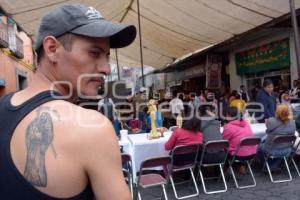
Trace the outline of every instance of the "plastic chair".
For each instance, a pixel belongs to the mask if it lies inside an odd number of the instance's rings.
[[[141,196],[139,192],[140,188],[146,188],[156,186],[162,186],[164,197],[166,200],[168,199],[167,194],[165,188],[166,183],[167,185],[167,181],[164,177],[157,173],[144,174],[144,170],[148,168],[160,167],[167,168],[171,161],[171,157],[169,156],[165,156],[167,157],[159,157],[147,159],[142,162],[140,169],[140,173],[138,177],[137,185],[135,194],[134,195],[134,199],[136,200],[138,196],[140,200],[141,200]]]
[[[201,180],[201,181],[203,188],[205,194],[211,194],[225,192],[227,191],[227,185],[224,174],[223,167],[226,161],[227,156],[228,152],[226,150],[224,158],[218,162],[210,163],[204,163],[203,161],[206,153],[210,153],[212,151],[223,151],[229,147],[229,142],[226,140],[217,140],[215,141],[210,141],[204,144],[202,152],[200,159],[199,166],[199,173]],[[207,191],[207,189],[205,183],[205,179],[202,172],[202,167],[210,167],[213,166],[219,166],[219,167],[221,174],[222,180],[224,185],[224,189],[220,190]],[[215,178],[217,177],[212,177]]]
[[[121,156],[123,169],[122,167],[122,170],[125,178],[128,183],[132,198],[133,198],[133,182],[132,165],[132,160],[130,154],[122,153]],[[125,168],[123,167],[126,166]]]
[[[199,145],[198,144],[195,144],[191,145],[181,145],[177,146],[172,150],[171,155],[171,159],[172,157],[171,163],[169,167],[170,173],[170,179],[171,183],[176,199],[183,199],[192,197],[197,196],[199,195],[199,191],[197,185],[193,172],[194,167],[197,163],[197,157],[199,149]],[[173,174],[176,172],[180,171],[184,171],[185,170],[189,170],[191,175],[192,179],[196,192],[192,194],[184,196],[179,197],[177,193],[177,192],[173,178]],[[182,162],[180,162],[179,158],[183,158]]]
[[[294,166],[299,177],[300,175],[299,169],[294,159],[295,156],[300,156],[300,149],[298,149],[300,145],[300,141],[299,141],[294,150],[291,156],[291,159]]]
[[[276,145],[281,144],[289,144],[288,146],[292,149],[293,146],[296,138],[296,136],[292,135],[287,135],[289,136],[283,135],[279,135],[281,136],[276,136],[273,138],[271,146],[269,151],[264,156],[265,161],[265,165],[267,168],[268,173],[272,182],[274,183],[287,182],[292,180],[292,178],[289,167],[287,162],[287,158],[291,156],[289,155],[273,155],[272,152],[275,148],[276,150]],[[280,158],[284,160],[285,166],[287,170],[289,178],[288,179],[284,179],[274,180],[270,168],[268,161],[269,159],[273,159],[276,158]],[[263,168],[264,170],[264,167]]]
[[[261,138],[251,137],[245,137],[247,138],[242,138],[235,151],[233,157],[229,162],[230,169],[236,186],[239,189],[247,188],[256,186],[256,181],[251,168],[252,161],[256,154],[251,158],[247,159],[248,160],[242,159],[244,160],[239,160],[237,157],[237,155],[240,149],[244,147],[255,146],[259,145],[261,142]],[[248,170],[249,170],[251,178],[252,178],[253,184],[248,185],[240,186],[237,181],[235,171],[234,173],[233,164],[236,162],[246,162]]]
[[[179,127],[177,126],[171,126],[170,128],[169,126],[169,131],[173,131]]]

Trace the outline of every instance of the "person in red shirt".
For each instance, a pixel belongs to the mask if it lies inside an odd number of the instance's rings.
[[[201,130],[201,120],[197,118],[197,116],[193,113],[192,112],[193,116],[192,117],[188,117],[190,112],[184,112],[188,114],[184,117],[183,121],[182,128],[178,128],[174,131],[169,139],[165,144],[165,149],[167,150],[171,150],[176,146],[181,145],[198,144],[202,144],[203,142],[203,136]]]
[[[203,136],[201,130],[201,120],[196,117],[198,116],[193,113],[195,112],[189,112],[189,108],[186,108],[184,114],[182,128],[179,128],[175,129],[168,141],[165,144],[165,149],[168,150],[173,150],[176,146],[180,145],[201,144],[203,143]],[[194,155],[192,154],[185,155],[187,154],[183,155],[177,155],[175,156],[175,160],[173,164],[178,165],[184,165],[190,161]],[[185,174],[185,179],[188,179],[189,174]]]

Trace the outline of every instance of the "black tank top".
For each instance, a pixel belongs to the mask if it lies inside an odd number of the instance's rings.
[[[93,193],[89,184],[84,191],[77,195],[73,197],[69,198],[55,198],[41,192],[28,182],[18,170],[13,162],[11,155],[10,148],[10,144],[14,130],[22,119],[29,113],[36,108],[44,103],[49,102],[47,101],[55,100],[52,96],[50,91],[45,91],[33,97],[19,106],[13,106],[11,103],[12,93],[0,98],[0,199],[7,200],[63,200],[61,199],[70,200],[88,200],[93,199]]]

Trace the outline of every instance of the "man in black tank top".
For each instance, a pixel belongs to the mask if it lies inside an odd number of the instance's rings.
[[[49,12],[42,19],[35,45],[38,65],[37,70],[28,87],[20,92],[9,94],[0,99],[0,198],[7,200],[48,200],[62,199],[77,200],[100,199],[131,199],[129,191],[122,175],[119,148],[114,130],[109,120],[96,111],[84,109],[72,103],[73,99],[92,97],[96,96],[100,85],[104,81],[103,77],[111,72],[108,64],[110,48],[121,48],[129,45],[135,40],[136,30],[133,25],[118,24],[105,20],[101,14],[95,8],[78,5],[64,5]]]

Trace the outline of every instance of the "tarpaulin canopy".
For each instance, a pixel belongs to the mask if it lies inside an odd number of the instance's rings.
[[[148,65],[157,68],[161,68],[183,57],[201,49],[205,49],[270,21],[287,13],[290,11],[289,0],[139,0],[140,4],[141,29],[144,65]],[[118,22],[133,24],[138,28],[138,21],[137,0],[0,0],[0,4],[4,11],[12,17],[27,33],[35,38],[40,21],[42,16],[48,11],[63,4],[79,3],[95,7],[106,18]],[[118,50],[118,55],[119,65],[123,66],[140,67],[140,46],[139,35],[131,46]],[[111,61],[116,64],[116,59],[115,50],[111,50]],[[300,8],[300,0],[295,0],[296,8]]]

